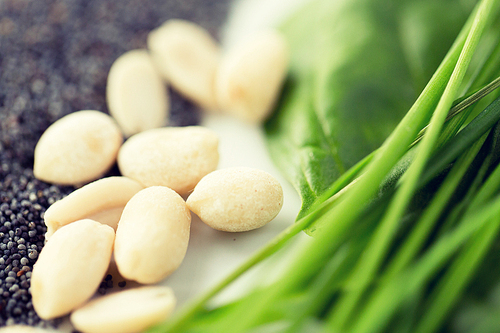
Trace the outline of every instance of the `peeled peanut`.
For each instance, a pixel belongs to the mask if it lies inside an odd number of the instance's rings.
[[[218,170],[211,173],[201,180],[187,200],[188,207],[205,223],[214,229],[232,232],[238,232],[252,230],[263,226],[272,220],[281,211],[283,200],[283,194],[282,187],[276,179],[265,171],[243,167],[237,167]]]
[[[115,231],[123,209],[131,197],[144,188],[138,182],[126,177],[108,177],[97,180],[82,187],[74,191],[67,196],[51,205],[44,213],[44,221],[47,227],[46,240],[48,240],[56,230],[65,225],[75,221],[87,218],[110,225]]]
[[[122,212],[125,204],[119,206],[111,208],[107,208],[102,210],[85,216],[84,218],[91,219],[100,223],[108,225],[116,230]],[[143,188],[141,185],[141,189]]]
[[[75,328],[82,332],[91,333],[98,333],[102,332],[111,333],[130,333],[143,332],[149,327],[165,320],[169,317],[175,307],[176,301],[174,294],[171,288],[162,286],[146,286],[133,289],[129,289],[111,294],[92,300],[72,313],[70,319]]]
[[[51,319],[67,314],[87,301],[97,290],[107,270],[111,257],[115,235],[112,228],[92,220],[86,219],[71,223],[57,230],[43,248],[33,269],[31,281],[31,290],[33,306],[38,315],[43,319]]]
[[[117,267],[120,273],[124,278],[136,281],[140,283],[154,283],[158,282],[176,270],[184,259],[188,244],[191,218],[190,213],[183,199],[175,192],[167,187],[159,186],[153,186],[142,190],[132,197],[125,207],[118,225],[114,250],[114,256]]]
[[[176,191],[182,195],[191,191],[201,178],[210,172],[216,169],[219,160],[218,147],[218,137],[214,132],[206,128],[197,126],[189,127],[174,127],[149,130],[135,135],[128,139],[120,150],[118,157],[118,165],[122,175],[136,180],[145,186],[153,186],[157,185],[166,186]]]
[[[168,21],[148,35],[148,46],[155,62],[167,81],[184,96],[206,109],[211,110],[216,108],[214,92],[214,78],[220,55],[219,46],[206,30],[192,22],[176,19]]]
[[[77,185],[86,183],[101,177],[114,164],[119,149],[123,141],[121,132],[115,121],[108,115],[98,111],[86,110],[72,113],[54,122],[42,135],[35,148],[34,155],[34,174],[36,178],[52,183],[68,185]]]
[[[155,67],[149,53],[145,50],[133,50],[125,53],[116,60],[111,67],[108,75],[106,91],[106,95],[107,103],[110,114],[114,117],[124,133],[127,137],[134,134],[148,129],[160,127],[167,124],[170,107],[169,100],[165,86],[159,73]]]
[[[216,100],[222,110],[243,120],[252,123],[259,123],[268,118],[279,96],[280,90],[287,74],[288,60],[288,49],[284,39],[278,32],[270,30],[261,32],[248,39],[243,40],[228,51],[221,59],[215,82]]]

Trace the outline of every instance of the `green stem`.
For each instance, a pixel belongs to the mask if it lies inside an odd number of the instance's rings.
[[[464,248],[463,252],[458,257],[437,286],[431,296],[424,316],[420,321],[418,326],[414,332],[418,333],[433,332],[437,330],[452,307],[463,291],[471,277],[491,246],[497,235],[500,227],[500,219],[494,217],[491,222],[480,229]]]
[[[425,183],[429,181],[438,174],[448,164],[452,162],[464,151],[476,141],[485,133],[489,131],[500,119],[500,98],[498,98],[489,105],[449,142],[440,148],[429,161],[427,171],[422,180]]]
[[[318,219],[335,202],[329,201],[320,205],[313,211],[295,223],[291,225],[274,238],[242,264],[238,268],[203,295],[187,306],[179,313],[168,321],[165,326],[161,326],[161,332],[174,332],[191,319],[196,313],[202,309],[209,300],[230,284],[244,273],[257,264],[278,251],[286,243],[294,236],[307,227],[314,221]],[[156,332],[154,329],[150,332]]]
[[[393,278],[379,285],[367,301],[350,332],[365,333],[381,332],[383,328],[392,316],[406,299],[413,295],[425,285],[446,261],[478,230],[486,225],[494,219],[500,214],[500,196],[496,198],[479,210],[474,210],[462,217],[460,225],[455,229],[443,236],[413,265]]]
[[[485,97],[495,90],[500,87],[500,77],[497,78],[483,87],[474,92],[467,96],[457,101],[448,113],[446,121],[449,121]],[[411,144],[410,148],[411,148],[420,142],[428,127],[429,126],[425,126],[419,133],[415,141]],[[458,125],[452,127],[459,127]]]
[[[360,260],[353,273],[346,291],[332,311],[328,321],[328,327],[333,331],[342,331],[352,314],[362,296],[368,287],[373,276],[379,268],[381,263],[385,256],[394,237],[401,217],[408,205],[416,190],[421,175],[438,139],[449,110],[455,98],[485,25],[485,18],[493,4],[493,0],[486,0],[481,3],[458,60],[432,117],[429,127],[418,148],[416,157],[405,174],[405,178],[392,201],[373,238]]]
[[[499,87],[500,87],[500,76],[495,79],[488,84],[468,96],[460,101],[459,103],[455,105],[451,108],[447,117],[447,120],[449,120],[457,115],[473,104],[477,102],[483,98],[488,95]]]
[[[485,202],[495,194],[497,193],[500,187],[500,163],[494,170],[488,178],[484,184],[475,196],[470,204],[469,209],[473,210],[478,208],[478,206]]]
[[[434,196],[430,205],[426,208],[415,227],[385,271],[382,280],[389,279],[402,270],[416,255],[421,248],[440,215],[446,206],[473,160],[477,154],[486,138],[475,143],[473,147],[455,163],[447,177]]]

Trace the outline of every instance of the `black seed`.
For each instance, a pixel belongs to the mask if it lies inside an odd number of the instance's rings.
[[[36,259],[38,256],[38,252],[35,250],[32,250],[28,251],[28,257],[31,259]]]
[[[9,292],[12,294],[17,292],[19,289],[19,285],[15,284],[13,285],[11,285],[13,286],[9,288]]]

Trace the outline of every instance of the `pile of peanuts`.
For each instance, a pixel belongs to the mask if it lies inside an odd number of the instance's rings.
[[[106,94],[110,116],[102,112],[90,110],[78,111],[56,121],[42,135],[35,149],[34,173],[37,178],[55,184],[73,185],[78,189],[48,208],[43,217],[47,226],[46,243],[32,272],[31,289],[33,305],[40,318],[49,319],[69,314],[72,324],[81,332],[138,332],[167,318],[174,309],[177,300],[169,287],[150,285],[161,281],[180,266],[186,253],[190,235],[191,211],[212,228],[229,232],[242,232],[262,227],[273,219],[282,208],[283,192],[278,181],[266,172],[246,167],[236,167],[217,170],[219,158],[218,148],[219,140],[215,132],[201,126],[167,127],[169,110],[168,97],[165,91],[165,82],[205,110],[226,112],[246,121],[260,122],[266,119],[276,100],[285,76],[288,62],[286,46],[281,36],[275,31],[262,32],[223,54],[217,44],[206,31],[192,23],[173,19],[149,34],[148,50],[133,50],[119,57],[110,69]],[[113,260],[122,278],[149,286],[129,289],[92,299]],[[116,162],[122,175],[102,178]]]
[[[223,112],[248,122],[260,123],[268,117],[275,103],[287,72],[288,62],[288,49],[283,37],[277,31],[271,30],[261,31],[246,38],[236,45],[224,52],[208,32],[195,24],[182,20],[169,20],[160,27],[150,33],[147,40],[149,50],[132,50],[120,56],[112,66],[108,75],[107,100],[110,113],[116,120],[126,136],[148,129],[162,126],[166,124],[169,112],[168,97],[163,90],[165,81],[182,95],[196,104],[203,110],[214,112]]]

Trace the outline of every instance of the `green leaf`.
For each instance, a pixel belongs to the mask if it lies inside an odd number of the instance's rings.
[[[305,211],[340,175],[382,144],[412,104],[440,62],[462,26],[471,8],[470,1],[387,1],[362,0],[346,1],[332,1],[316,0],[286,22],[282,29],[290,44],[292,56],[290,76],[285,86],[283,96],[275,114],[265,126],[270,154],[278,166],[300,194],[302,202],[301,218]],[[438,15],[446,10],[447,15]]]

